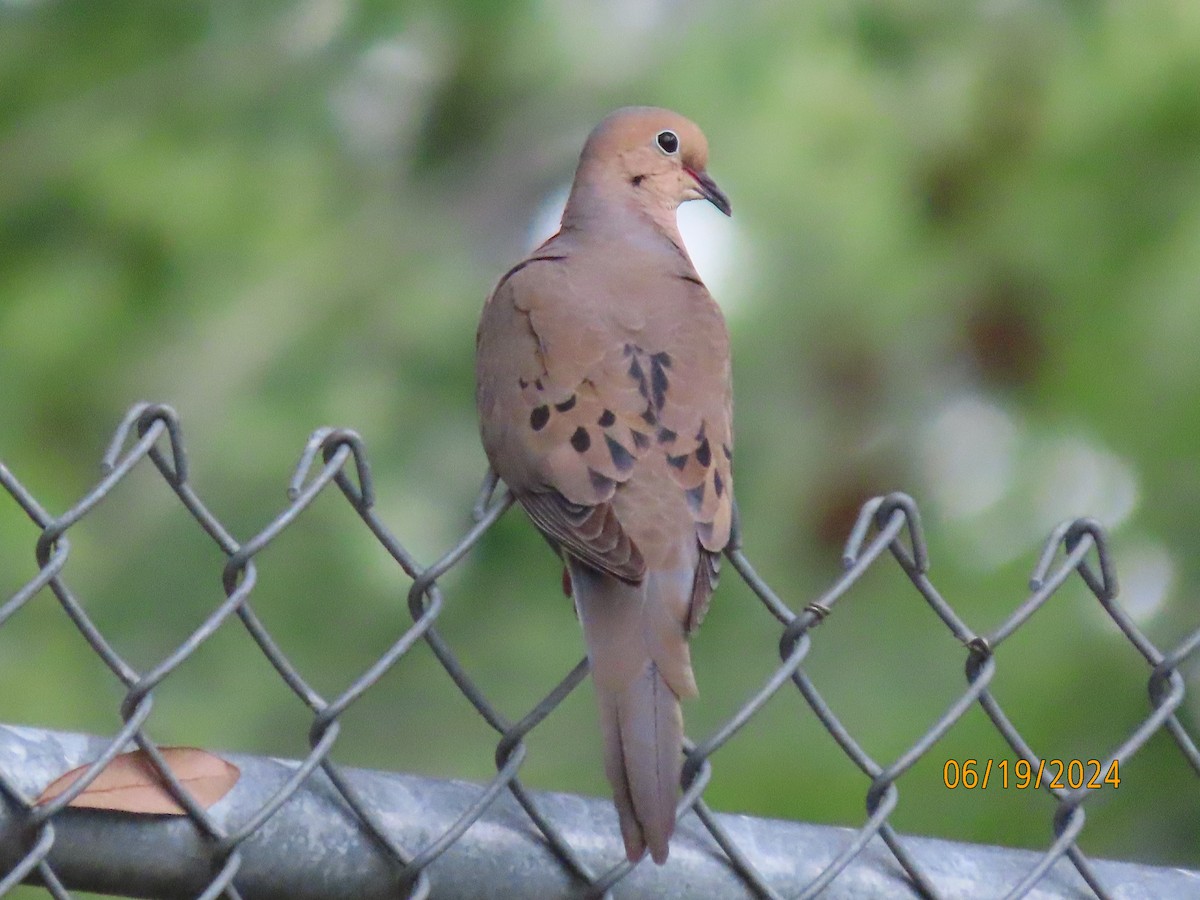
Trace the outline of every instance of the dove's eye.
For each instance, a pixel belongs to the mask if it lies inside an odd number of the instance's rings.
[[[656,135],[656,143],[661,150],[668,155],[675,154],[679,148],[679,138],[672,130],[663,130]]]

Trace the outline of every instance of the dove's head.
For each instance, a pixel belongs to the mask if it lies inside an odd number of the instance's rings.
[[[728,216],[731,212],[730,202],[706,171],[708,156],[707,140],[699,128],[689,120],[669,110],[651,107],[626,107],[611,113],[591,132],[582,151],[573,195],[622,200],[623,204],[643,209],[656,219],[669,214],[672,220],[678,204],[689,200],[706,199]]]

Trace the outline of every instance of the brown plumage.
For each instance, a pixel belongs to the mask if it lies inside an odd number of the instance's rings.
[[[732,428],[729,341],[723,316],[693,268],[676,226],[676,209],[682,201],[704,198],[728,214],[729,203],[706,173],[707,142],[695,124],[668,110],[641,107],[618,110],[598,125],[585,144],[559,233],[503,276],[484,307],[477,337],[477,398],[483,442],[489,460],[535,524],[563,556],[586,641],[600,710],[606,773],[612,786],[627,857],[636,862],[648,847],[655,862],[664,863],[674,826],[682,759],[682,719],[678,699],[697,695],[686,637],[701,621],[716,583],[718,555],[729,541],[732,505]]]

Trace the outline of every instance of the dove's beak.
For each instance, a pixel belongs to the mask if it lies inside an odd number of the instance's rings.
[[[731,216],[732,212],[730,202],[727,197],[720,189],[712,178],[704,170],[697,172],[687,167],[688,174],[696,181],[698,189],[702,196],[709,201],[719,210],[727,216]]]

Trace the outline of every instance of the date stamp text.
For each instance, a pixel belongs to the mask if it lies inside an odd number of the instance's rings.
[[[991,784],[1006,789],[1038,789],[1044,786],[1054,789],[1098,789],[1105,786],[1120,787],[1119,760],[1114,760],[1106,766],[1101,760],[1059,759],[1041,760],[1037,766],[1031,765],[1028,760],[1020,759],[1016,761],[968,758],[964,760],[948,759],[943,768],[943,782],[946,789],[987,789]]]

